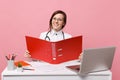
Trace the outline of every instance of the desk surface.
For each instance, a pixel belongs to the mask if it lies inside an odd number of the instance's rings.
[[[13,75],[79,75],[77,73],[66,68],[65,66],[74,65],[79,64],[81,63],[77,60],[72,60],[74,61],[71,61],[59,64],[51,64],[44,62],[28,62],[33,66],[29,66],[26,68],[30,68],[35,69],[34,71],[30,70],[25,70],[22,72],[18,72],[16,69],[12,71],[8,71],[7,68],[2,72],[2,76],[5,75],[3,76],[8,75],[6,76],[10,75],[8,76]],[[101,75],[106,76],[107,75],[111,75],[111,71],[109,70],[105,71],[97,72],[86,74],[87,75]]]

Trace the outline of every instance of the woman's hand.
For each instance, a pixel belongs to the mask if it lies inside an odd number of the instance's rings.
[[[27,49],[24,55],[24,57],[30,58],[31,56],[29,51]]]
[[[81,52],[79,56],[80,61],[81,59],[83,52]]]

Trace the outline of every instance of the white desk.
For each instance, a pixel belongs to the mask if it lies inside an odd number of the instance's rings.
[[[22,72],[19,72],[15,70],[11,71],[8,71],[7,68],[3,71],[1,76],[2,78],[2,80],[112,80],[112,75],[111,71],[107,70],[109,71],[104,71],[100,72],[90,73],[83,76],[82,75],[78,75],[77,73],[70,70],[65,67],[65,66],[77,64],[81,64],[77,61],[71,61],[69,62],[68,62],[60,64],[53,65],[48,63],[42,62],[30,62],[30,63],[35,70],[34,71],[26,70]]]

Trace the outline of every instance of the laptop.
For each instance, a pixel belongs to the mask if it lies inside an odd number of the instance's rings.
[[[113,60],[115,51],[115,47],[113,46],[111,47],[97,48],[92,49],[88,49],[84,50],[82,55],[81,58],[81,64],[79,65],[66,66],[67,68],[76,72],[80,74],[84,74],[94,72],[102,71],[106,70],[110,70],[112,65]]]
[[[28,36],[26,36],[26,42],[27,50],[29,51],[32,58],[35,59],[47,62],[52,64],[56,64],[72,60],[78,59],[79,56],[82,51],[82,36],[78,36],[63,40],[55,42],[51,42],[37,38]]]

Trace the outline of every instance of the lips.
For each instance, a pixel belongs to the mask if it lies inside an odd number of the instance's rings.
[[[53,24],[54,27],[59,27],[59,25],[57,24]]]

